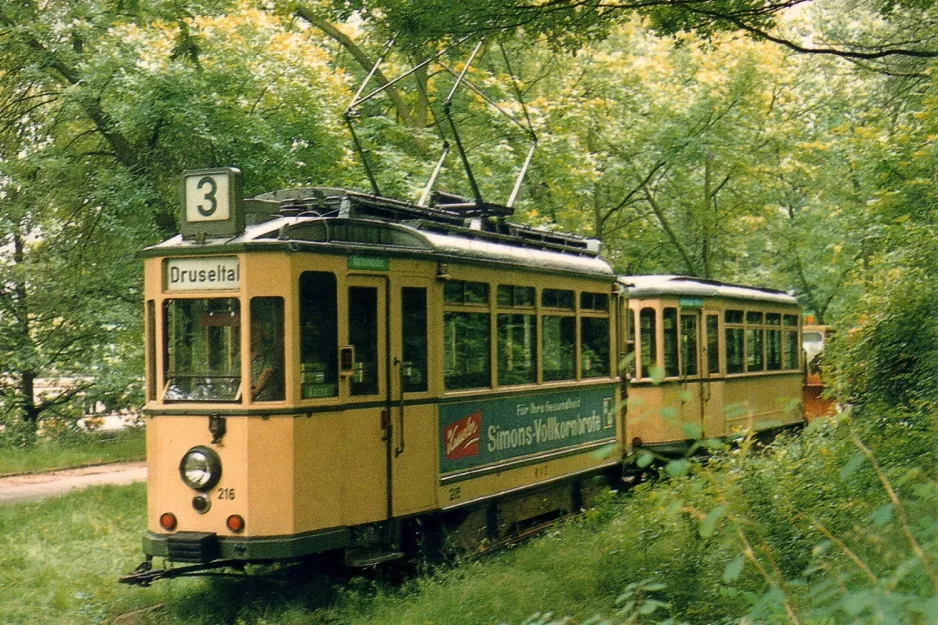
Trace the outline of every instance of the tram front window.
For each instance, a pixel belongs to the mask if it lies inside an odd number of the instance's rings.
[[[239,301],[233,298],[215,298],[211,299],[180,299],[167,301],[164,306],[165,350],[165,389],[163,397],[165,401],[238,401],[241,382],[240,351],[241,319]]]

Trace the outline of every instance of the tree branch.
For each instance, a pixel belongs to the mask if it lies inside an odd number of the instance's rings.
[[[648,186],[646,182],[642,181],[641,187],[647,201],[672,244],[681,256],[690,275],[697,275],[697,269],[691,258],[675,233],[664,213]]]
[[[329,22],[316,16],[314,12],[303,4],[297,3],[292,6],[292,12],[334,40],[347,50],[366,72],[370,72],[376,63],[350,38]],[[400,93],[395,87],[391,85],[385,91],[392,102],[399,118],[404,125],[413,126],[413,120],[409,110]],[[382,86],[386,85],[389,81],[379,68],[374,73],[374,77]]]

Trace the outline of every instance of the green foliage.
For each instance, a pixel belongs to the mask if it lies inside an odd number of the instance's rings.
[[[141,248],[177,231],[179,173],[184,169],[235,164],[245,168],[246,194],[312,182],[346,183],[338,102],[348,98],[345,76],[329,65],[329,54],[317,39],[246,3],[221,1],[194,3],[137,2],[130,5],[87,2],[7,3],[0,10],[0,76],[4,77],[0,94],[0,317],[0,417],[8,423],[19,417],[35,424],[42,414],[68,415],[80,401],[100,401],[110,407],[139,406],[141,397],[142,345],[139,307],[141,264],[134,254]],[[40,378],[66,390],[56,397],[36,398],[32,388]]]
[[[938,287],[935,283],[934,235],[929,232],[911,233],[906,242],[914,253],[909,266],[889,271],[860,304],[860,313],[856,317],[856,327],[838,337],[832,359],[839,364],[837,372],[842,394],[864,405],[864,414],[895,406],[903,406],[920,410],[934,410],[938,403],[938,321],[934,312],[938,309]]]
[[[240,623],[290,625],[313,622],[477,624],[481,623],[745,623],[926,623],[934,614],[938,489],[938,462],[932,450],[938,434],[938,415],[896,411],[877,420],[849,418],[813,422],[800,436],[784,438],[757,452],[749,440],[692,468],[692,475],[645,483],[619,496],[606,495],[587,515],[495,557],[468,562],[390,587],[365,577],[338,583],[310,569],[264,579],[174,580],[143,590],[118,586],[112,579],[137,564],[144,505],[143,486],[97,489],[45,503],[0,507],[0,584],[7,589],[0,603],[0,621],[12,623],[89,623],[162,602],[165,607],[136,617],[141,625]]]

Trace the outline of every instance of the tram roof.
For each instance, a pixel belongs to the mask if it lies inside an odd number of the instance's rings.
[[[377,254],[392,256],[425,256],[446,260],[510,266],[538,271],[579,274],[612,279],[615,273],[599,255],[599,242],[574,235],[512,224],[483,211],[473,211],[471,206],[438,205],[429,207],[338,189],[316,187],[270,193],[245,200],[249,225],[238,236],[195,240],[179,235],[145,250],[142,255],[215,254],[242,250],[287,249],[311,252]]]
[[[784,292],[772,289],[746,286],[680,275],[640,275],[636,276],[619,276],[618,281],[627,288],[630,298],[677,297],[682,296],[741,300],[797,306],[798,302],[796,298]]]

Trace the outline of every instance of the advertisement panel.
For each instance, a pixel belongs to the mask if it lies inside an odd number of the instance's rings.
[[[609,384],[590,388],[536,393],[495,399],[476,399],[440,406],[439,458],[441,475],[497,464],[518,458],[615,438],[615,385]]]

